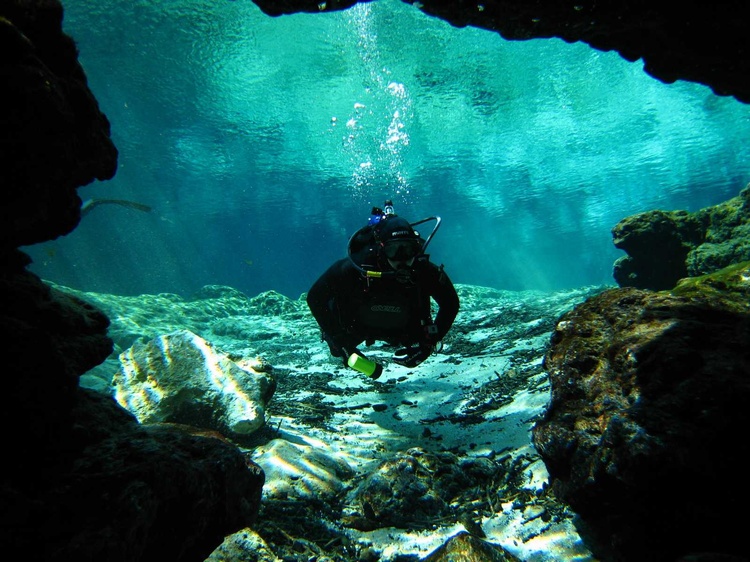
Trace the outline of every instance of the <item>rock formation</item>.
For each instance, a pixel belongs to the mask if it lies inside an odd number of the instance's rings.
[[[628,217],[619,222],[612,231],[615,246],[629,254],[618,259],[614,266],[614,278],[620,286],[657,290],[671,289],[683,277],[695,277],[718,271],[723,268],[750,259],[750,185],[736,197],[726,202],[691,213],[684,211],[649,211]]]
[[[87,86],[87,78],[77,60],[77,50],[73,40],[62,32],[63,8],[57,0],[5,0],[0,5],[0,66],[4,87],[4,110],[0,116],[0,176],[2,180],[4,200],[0,213],[0,242],[3,254],[16,247],[49,240],[71,232],[79,223],[81,202],[76,189],[97,179],[106,181],[116,173],[117,151],[110,138],[110,125]]]
[[[267,484],[264,488],[264,497],[269,498],[285,498],[289,497],[306,498],[312,501],[335,501],[346,489],[345,483],[354,477],[355,472],[346,461],[326,454],[309,446],[297,444],[284,439],[273,439],[267,443],[254,448],[254,457],[258,463],[266,467]],[[284,462],[276,462],[281,458]]]
[[[447,542],[447,543],[424,559],[424,562],[449,562],[457,560],[464,562],[518,562],[519,559],[509,553],[498,546],[489,543],[464,531],[458,533]]]
[[[187,330],[180,330],[170,334],[164,334],[144,344],[137,342],[119,357],[120,367],[111,381],[118,403],[136,416],[139,422],[144,424],[164,422],[181,423],[215,430],[234,439],[235,442],[261,428],[265,423],[265,408],[275,389],[275,382],[271,375],[260,371],[261,364],[240,366],[201,337]]]
[[[73,41],[62,32],[62,7],[57,0],[5,0],[0,3],[0,73],[3,79],[4,111],[0,112],[0,181],[5,199],[0,212],[0,337],[3,341],[5,401],[0,416],[6,431],[6,459],[0,472],[0,542],[5,552],[20,552],[28,560],[204,560],[226,535],[251,524],[258,511],[264,473],[234,446],[214,435],[196,435],[190,429],[171,426],[142,426],[113,400],[78,387],[80,375],[105,360],[112,350],[107,317],[86,303],[50,287],[26,270],[29,260],[17,247],[56,238],[73,230],[80,220],[81,201],[75,190],[95,179],[106,180],[115,174],[118,154],[110,138],[109,123],[89,90]]]
[[[747,457],[750,447],[743,433],[750,419],[745,403],[750,397],[750,261],[702,278],[685,280],[671,293],[615,288],[592,298],[559,320],[544,362],[552,383],[552,399],[545,418],[534,429],[533,440],[553,479],[553,490],[581,516],[605,560],[674,560],[688,552],[721,552],[740,556],[746,549],[742,537],[745,520],[727,515],[742,512],[750,497],[742,487],[727,483],[727,477]]]

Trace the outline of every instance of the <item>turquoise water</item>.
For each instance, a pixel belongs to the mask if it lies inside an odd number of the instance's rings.
[[[205,284],[231,285],[251,296],[271,288],[296,299],[332,261],[343,256],[349,235],[366,222],[371,206],[393,198],[398,213],[414,220],[439,214],[444,220],[431,246],[434,261],[444,264],[453,281],[505,289],[559,289],[612,282],[612,264],[622,253],[612,246],[610,228],[627,215],[655,208],[695,210],[734,197],[750,180],[750,107],[712,94],[706,86],[683,82],[665,85],[647,76],[638,62],[557,40],[509,42],[486,30],[454,28],[396,0],[379,0],[339,13],[267,17],[249,0],[97,0],[64,0],[66,32],[76,40],[91,89],[111,122],[113,139],[121,154],[115,179],[81,188],[81,197],[127,199],[153,207],[149,213],[112,205],[95,208],[71,235],[26,249],[35,261],[31,269],[44,278],[82,290],[124,294],[172,292],[187,296]]]

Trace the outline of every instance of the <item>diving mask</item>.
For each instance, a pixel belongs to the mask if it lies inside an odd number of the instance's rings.
[[[390,240],[384,244],[384,254],[388,260],[399,261],[407,261],[413,259],[421,252],[421,245],[419,240],[411,239],[403,239],[399,240]]]

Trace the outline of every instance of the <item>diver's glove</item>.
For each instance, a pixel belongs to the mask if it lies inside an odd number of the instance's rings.
[[[430,344],[423,343],[418,346],[403,348],[396,351],[393,357],[393,361],[398,364],[411,368],[416,367],[428,358],[433,353],[435,348]]]
[[[327,343],[330,352],[333,357],[337,357],[342,359],[343,366],[347,366],[348,355],[346,351],[342,345],[338,343],[336,337],[326,333],[322,333],[322,339]]]

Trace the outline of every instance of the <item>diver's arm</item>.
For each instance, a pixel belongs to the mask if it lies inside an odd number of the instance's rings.
[[[309,290],[306,299],[309,308],[321,329],[325,333],[331,333],[334,323],[334,317],[332,305],[332,300],[335,294],[333,289],[336,272],[336,263],[324,273],[318,279]]]
[[[434,322],[437,328],[436,342],[442,340],[450,329],[458,313],[459,307],[459,299],[454,286],[447,274],[444,272],[442,268],[430,263],[430,267],[434,268],[431,272],[432,281],[430,291],[430,295],[438,305],[439,309]]]
[[[345,327],[341,323],[337,300],[346,298],[356,283],[356,274],[347,258],[336,262],[314,283],[307,295],[307,303],[312,313],[324,334],[328,336],[333,337],[345,331]]]
[[[427,274],[424,278],[425,288],[428,295],[427,307],[431,296],[438,305],[439,309],[434,322],[437,332],[432,334],[426,329],[419,334],[419,345],[408,347],[397,350],[393,358],[394,362],[412,369],[419,365],[433,354],[437,345],[446,335],[458,313],[459,305],[458,296],[452,283],[441,267],[439,268],[430,262],[427,262]]]

